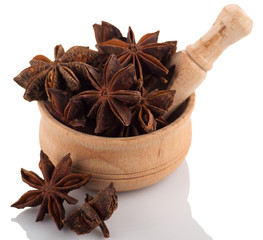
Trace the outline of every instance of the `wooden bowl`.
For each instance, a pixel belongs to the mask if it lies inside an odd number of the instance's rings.
[[[40,123],[39,137],[41,149],[49,156],[51,161],[55,164],[64,156],[70,152],[73,163],[72,166],[72,172],[83,172],[92,174],[92,180],[87,185],[88,188],[94,190],[100,190],[113,181],[117,191],[127,191],[142,188],[158,182],[173,172],[182,162],[185,158],[190,147],[192,133],[190,116],[193,110],[195,102],[195,96],[193,93],[181,108],[179,115],[171,124],[157,131],[147,134],[133,137],[123,138],[114,138],[95,136],[79,132],[67,127],[55,119],[47,110],[42,102],[39,102],[39,108],[42,115]]]

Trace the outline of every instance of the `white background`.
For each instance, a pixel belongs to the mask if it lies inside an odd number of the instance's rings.
[[[193,132],[192,145],[184,163],[169,177],[157,184],[141,190],[119,194],[119,207],[110,220],[106,221],[111,233],[111,239],[129,239],[224,240],[256,240],[263,239],[263,130],[263,97],[262,93],[263,81],[263,15],[259,0],[236,0],[235,2],[243,8],[254,21],[254,26],[251,34],[225,51],[219,58],[203,83],[196,92],[196,105],[192,116]],[[39,157],[38,130],[40,116],[36,102],[30,103],[23,100],[23,90],[13,81],[13,77],[29,65],[28,61],[38,53],[53,59],[53,49],[56,44],[63,44],[65,49],[75,45],[89,46],[94,50],[95,42],[92,25],[103,20],[110,22],[118,27],[126,35],[128,26],[132,26],[137,40],[145,33],[161,30],[159,41],[178,40],[178,50],[181,50],[198,39],[208,30],[223,7],[231,2],[223,0],[139,1],[14,1],[10,0],[0,2],[0,58],[1,84],[0,97],[1,115],[0,119],[1,153],[0,181],[1,187],[0,208],[1,234],[6,239],[103,239],[101,232],[97,229],[89,235],[77,236],[65,228],[59,232],[49,217],[38,223],[33,222],[39,208],[22,210],[9,207],[29,188],[20,178],[20,167],[40,173],[38,166]],[[79,198],[81,205],[86,189],[80,189],[70,194]],[[67,210],[76,208],[65,204]]]

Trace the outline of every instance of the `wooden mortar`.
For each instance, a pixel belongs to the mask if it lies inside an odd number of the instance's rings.
[[[190,147],[192,130],[190,116],[193,110],[195,101],[194,89],[204,80],[207,71],[211,68],[213,63],[226,47],[248,34],[252,26],[252,22],[238,6],[234,5],[230,5],[225,7],[209,32],[195,44],[187,47],[186,51],[178,52],[172,59],[170,64],[176,64],[175,74],[169,89],[176,89],[175,101],[173,107],[179,114],[173,122],[167,126],[154,132],[140,136],[124,138],[113,138],[101,137],[82,133],[71,129],[61,123],[51,116],[44,106],[43,102],[39,102],[39,108],[42,115],[40,123],[39,137],[41,149],[48,155],[54,164],[58,163],[66,154],[70,153],[73,161],[73,171],[90,173],[93,177],[87,187],[94,190],[100,190],[106,187],[110,182],[114,182],[117,191],[125,191],[138,189],[148,186],[161,180],[173,172],[182,162],[185,158]]]
[[[72,168],[74,172],[83,172],[92,174],[92,178],[91,182],[87,184],[87,187],[94,190],[100,190],[106,187],[110,182],[114,182],[117,191],[124,191],[133,190],[145,187],[161,180],[173,172],[182,162],[185,158],[190,147],[192,130],[190,116],[193,110],[195,101],[195,95],[193,94],[180,109],[179,117],[169,125],[161,129],[151,133],[134,137],[118,138],[110,138],[91,135],[79,132],[67,127],[55,119],[47,110],[42,102],[39,102],[39,108],[42,116],[40,123],[39,137],[41,149],[49,156],[51,161],[56,165],[67,153],[70,153],[73,163]]]

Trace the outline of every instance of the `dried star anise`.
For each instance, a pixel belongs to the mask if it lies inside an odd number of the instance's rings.
[[[172,104],[175,92],[174,90],[155,90],[149,93],[143,88],[142,93],[141,101],[135,105],[130,107],[132,114],[131,122],[129,126],[124,126],[116,122],[112,123],[111,127],[106,130],[103,134],[104,136],[117,137],[124,137],[135,136],[151,132],[161,128],[169,124],[162,117],[168,110]]]
[[[130,26],[128,30],[127,38],[123,36],[119,29],[110,23],[103,21],[99,24],[93,25],[98,51],[91,50],[87,47],[77,46],[70,48],[66,53],[61,45],[57,45],[54,50],[55,59],[53,62],[43,55],[37,55],[30,62],[31,66],[20,73],[14,80],[25,89],[24,98],[29,101],[36,100],[44,100],[45,106],[52,115],[61,122],[74,129],[85,133],[106,136],[130,136],[148,133],[168,124],[161,116],[167,111],[174,96],[174,92],[157,92],[153,89],[166,90],[168,81],[172,78],[175,66],[166,67],[171,55],[176,51],[177,41],[169,41],[162,43],[158,43],[159,31],[146,34],[137,42]]]
[[[96,71],[92,71],[89,77],[91,83],[95,89],[82,92],[72,98],[78,100],[82,100],[91,105],[92,105],[87,117],[92,117],[96,118],[96,127],[94,131],[96,133],[100,133],[107,129],[111,122],[117,118],[124,126],[129,126],[131,119],[131,112],[129,109],[129,105],[133,105],[139,102],[141,97],[140,92],[132,90],[131,89],[135,83],[135,70],[133,65],[131,64],[124,68],[122,68],[120,63],[115,55],[111,55],[106,63],[104,68],[103,75]]]
[[[97,42],[97,48],[103,52],[109,54],[116,54],[120,62],[122,67],[126,66],[131,63],[135,64],[137,77],[140,84],[143,85],[143,78],[144,74],[156,75],[164,78],[168,74],[169,70],[162,64],[162,60],[166,59],[169,55],[176,47],[176,43],[175,41],[163,43],[157,43],[159,32],[150,33],[145,35],[136,43],[134,34],[130,26],[126,42],[122,40],[115,38],[101,42]],[[95,28],[95,36],[99,33]]]
[[[54,117],[63,123],[68,126],[76,129],[81,128],[85,128],[86,126],[86,118],[84,114],[84,107],[81,101],[76,100],[71,97],[67,92],[64,92],[60,90],[54,89],[48,89],[48,90],[51,100],[50,102],[48,101],[45,102],[45,106]]]
[[[155,90],[151,92],[147,93],[147,91],[143,89],[142,92],[142,98],[140,102],[138,104],[131,107],[131,110],[136,117],[138,122],[143,129],[146,133],[156,130],[158,121],[161,124],[165,124],[164,120],[160,117],[162,116],[166,113],[171,106],[173,102],[173,99],[175,94],[175,90]]]
[[[94,198],[88,194],[83,205],[79,208],[71,213],[67,218],[62,221],[67,226],[73,231],[77,233],[78,235],[88,233],[90,232],[98,226],[100,227],[103,233],[105,238],[107,238],[110,236],[109,231],[107,227],[103,221],[110,218],[113,213],[117,208],[118,204],[118,200],[115,188],[114,187],[112,182],[108,187],[98,193]]]
[[[68,89],[72,91],[77,91],[80,87],[80,78],[86,77],[88,73],[89,65],[87,64],[92,64],[101,54],[95,51],[91,50],[87,47],[77,46],[70,48],[66,53],[61,45],[57,45],[54,50],[55,61],[53,62],[49,59],[42,55],[38,55],[33,58],[30,62],[31,66],[22,71],[19,75],[13,79],[21,86],[26,89],[24,96],[25,99],[29,101],[36,100],[42,100],[49,96],[48,92],[48,88],[61,89]]]
[[[63,227],[62,221],[65,216],[65,211],[63,205],[63,201],[66,200],[70,204],[76,204],[77,200],[69,196],[68,193],[72,190],[79,188],[87,183],[90,179],[92,175],[86,174],[70,174],[71,167],[72,161],[68,153],[55,167],[46,154],[41,150],[40,157],[39,167],[43,175],[44,180],[34,173],[34,172],[21,169],[22,180],[29,185],[38,190],[31,190],[22,195],[18,201],[11,205],[12,206],[20,209],[26,207],[34,207],[41,204],[39,212],[37,216],[36,221],[42,221],[46,213],[49,213],[51,217],[56,224],[59,230]]]
[[[111,39],[115,38],[120,39],[126,41],[126,38],[123,37],[119,29],[113,25],[107,22],[103,21],[102,21],[101,25],[99,24],[95,24],[93,25],[95,36],[97,43],[104,42]]]

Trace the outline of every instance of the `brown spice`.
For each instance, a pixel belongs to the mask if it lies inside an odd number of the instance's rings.
[[[69,191],[79,188],[87,183],[90,179],[92,175],[86,174],[72,174],[70,173],[72,161],[68,153],[55,167],[46,154],[41,150],[40,157],[39,167],[43,175],[44,179],[40,178],[36,173],[22,169],[21,170],[22,180],[30,186],[38,190],[31,190],[22,195],[18,201],[11,205],[11,207],[15,207],[20,209],[26,207],[34,207],[40,205],[40,209],[37,216],[36,221],[42,221],[46,213],[49,213],[51,217],[56,224],[59,230],[63,227],[62,221],[65,216],[65,211],[63,206],[63,202],[65,199],[67,203],[71,204],[75,204],[79,201],[73,198],[68,195]]]
[[[48,88],[60,89],[63,90],[67,89],[71,91],[77,91],[80,87],[80,79],[85,78],[87,75],[90,67],[87,63],[91,64],[97,60],[95,59],[100,58],[101,54],[95,51],[91,50],[87,47],[77,46],[70,48],[66,53],[61,45],[57,45],[54,50],[55,61],[53,62],[49,59],[42,55],[38,55],[33,58],[30,62],[30,67],[25,69],[17,76],[14,79],[19,85],[26,89],[24,96],[25,99],[29,101],[36,100],[41,100],[46,99],[46,96],[49,96],[48,92]]]
[[[96,46],[101,51],[108,54],[116,54],[120,62],[122,67],[126,66],[131,63],[135,66],[136,70],[137,77],[141,85],[143,85],[144,74],[156,75],[163,78],[167,75],[169,71],[161,62],[168,57],[172,51],[175,51],[177,42],[173,41],[164,43],[157,43],[158,39],[159,31],[152,33],[145,34],[140,40],[136,43],[134,34],[130,26],[129,28],[126,42],[117,38],[110,39],[103,42],[103,38],[99,39]],[[95,36],[99,33],[95,28]]]
[[[87,103],[92,105],[87,117],[92,117],[96,118],[96,127],[94,131],[96,133],[100,133],[106,130],[112,121],[116,118],[125,126],[129,126],[131,119],[131,112],[128,107],[128,105],[133,105],[139,102],[141,97],[140,92],[132,90],[131,89],[135,83],[135,71],[133,65],[129,65],[122,69],[120,63],[115,55],[111,55],[104,67],[103,76],[99,72],[93,71],[90,75],[90,79],[91,83],[95,89],[82,92],[72,98],[76,100],[81,100]]]
[[[126,40],[122,35],[119,29],[113,25],[107,22],[103,21],[102,21],[101,25],[99,24],[95,24],[93,25],[95,36],[97,43],[104,42],[111,39],[115,38],[119,39]]]
[[[77,130],[82,129],[86,127],[86,120],[84,108],[82,102],[74,99],[72,99],[71,95],[66,92],[64,92],[60,90],[52,89],[48,89],[48,92],[50,96],[51,100],[50,102],[48,101],[45,102],[45,105],[50,113],[57,119],[66,125],[73,128]]]
[[[66,53],[61,45],[57,45],[54,50],[55,59],[53,62],[43,55],[37,55],[30,62],[31,66],[20,73],[14,80],[20,85],[26,89],[24,96],[25,100],[44,100],[47,108],[52,115],[61,122],[74,129],[82,132],[104,136],[132,136],[151,132],[167,124],[161,117],[169,108],[174,96],[174,91],[157,92],[153,89],[165,89],[173,73],[174,66],[167,69],[165,65],[171,54],[176,51],[177,41],[171,41],[157,44],[159,31],[146,34],[136,43],[134,34],[130,26],[127,38],[123,37],[119,29],[109,23],[102,21],[102,23],[93,25],[99,51],[92,51],[87,47],[77,46],[70,48]]]
[[[137,120],[146,133],[150,132],[155,131],[157,127],[157,123],[156,119],[160,119],[157,121],[164,122],[161,118],[168,110],[172,104],[175,93],[175,90],[155,90],[151,92],[147,93],[147,91],[143,89],[142,100],[138,104],[131,107],[131,110],[137,119]]]
[[[132,119],[130,125],[125,127],[125,126],[116,123],[112,124],[111,128],[110,128],[103,133],[105,136],[124,137],[135,136],[151,132],[163,127],[169,124],[161,117],[166,113],[170,107],[173,101],[175,90],[155,90],[149,93],[144,89],[142,89],[142,94],[141,101],[136,104],[130,108],[132,115]]]
[[[114,187],[112,182],[107,188],[99,192],[94,198],[87,194],[85,202],[82,206],[71,213],[67,218],[62,221],[67,226],[73,231],[77,233],[78,235],[88,233],[90,232],[98,226],[100,227],[103,233],[105,238],[107,238],[110,236],[109,231],[107,227],[103,221],[110,218],[113,213],[117,208],[118,204],[118,200],[115,188]]]

